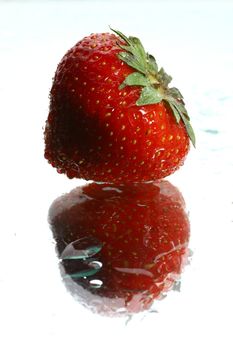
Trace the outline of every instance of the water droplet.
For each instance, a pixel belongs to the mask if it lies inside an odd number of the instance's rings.
[[[204,129],[205,132],[211,134],[217,134],[220,132],[218,130],[214,129]]]
[[[163,293],[161,293],[158,298],[158,300],[163,300],[163,299],[167,298],[167,294]]]
[[[102,286],[103,282],[101,280],[95,279],[93,280],[92,280],[89,282],[91,287],[94,288],[100,288]]]
[[[153,278],[154,276],[152,275],[154,274],[149,271],[145,269],[139,268],[128,268],[114,267],[114,269],[120,272],[130,274],[139,275],[143,275]]]
[[[121,307],[117,309],[117,313],[120,314],[124,314],[128,311],[127,310],[125,307]]]
[[[134,317],[132,316],[134,315],[130,314],[129,315],[128,314],[125,322],[126,327],[132,319]]]
[[[114,191],[118,193],[122,193],[122,192],[119,188],[107,186],[105,187],[103,187],[102,190],[105,191]]]
[[[181,288],[181,281],[175,281],[173,285],[172,290],[175,291],[180,292]]]
[[[188,256],[191,257],[193,256],[193,252],[189,247],[188,249]]]
[[[148,311],[150,312],[148,313],[158,313],[158,310],[154,309],[152,309]]]

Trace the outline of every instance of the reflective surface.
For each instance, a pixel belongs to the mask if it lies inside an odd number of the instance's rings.
[[[0,348],[5,350],[20,349],[30,350],[53,349],[140,349],[151,348],[187,350],[216,349],[233,350],[232,334],[233,294],[232,272],[233,222],[233,151],[232,126],[233,97],[232,88],[233,66],[233,23],[232,19],[233,5],[230,1],[208,1],[179,3],[175,1],[125,2],[120,7],[119,2],[78,1],[0,1],[0,67],[1,153],[1,217],[0,292],[0,315],[1,325]],[[69,180],[52,169],[43,158],[43,128],[48,112],[48,96],[56,66],[67,49],[86,34],[106,31],[108,24],[127,33],[136,35],[142,39],[147,49],[158,57],[158,63],[164,66],[182,92],[197,135],[197,149],[192,149],[183,167],[167,181],[177,187],[184,197],[189,213],[191,232],[189,246],[193,253],[190,264],[186,265],[179,283],[174,285],[181,291],[170,290],[164,300],[154,300],[151,313],[147,310],[124,317],[108,317],[93,313],[74,299],[64,286],[58,266],[54,238],[47,221],[48,209],[54,199],[83,185],[83,181]],[[70,252],[67,247],[63,257],[69,256]],[[83,250],[74,245],[74,250]]]
[[[174,284],[178,279],[189,254],[188,247],[190,228],[183,198],[179,191],[167,181],[160,182],[122,185],[92,183],[83,187],[76,188],[68,194],[57,199],[52,205],[49,212],[49,220],[55,241],[60,262],[63,280],[69,291],[83,304],[95,312],[107,315],[131,314],[150,309],[154,300],[162,297]]]

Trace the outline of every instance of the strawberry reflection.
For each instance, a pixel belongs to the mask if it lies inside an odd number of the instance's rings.
[[[101,183],[92,183],[76,189],[54,201],[49,212],[49,220],[56,244],[63,279],[69,291],[82,303],[93,311],[109,315],[124,313],[134,313],[149,309],[155,299],[159,299],[163,293],[168,291],[178,279],[187,260],[190,228],[183,198],[178,189],[166,181],[121,185],[116,186],[111,184]]]

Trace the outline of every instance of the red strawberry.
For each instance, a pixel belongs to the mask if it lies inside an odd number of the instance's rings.
[[[125,311],[130,313],[142,311],[149,308],[154,299],[158,298],[171,287],[179,276],[187,258],[189,235],[190,229],[183,199],[178,190],[168,182],[160,182],[112,186],[113,185],[92,183],[83,187],[77,188],[71,192],[59,198],[52,204],[49,214],[49,220],[57,246],[57,250],[60,258],[64,281],[73,294],[77,296],[79,300],[94,311],[107,313]]]
[[[75,177],[107,182],[144,181],[162,178],[172,173],[182,165],[189,149],[189,137],[194,144],[195,139],[184,104],[182,96],[178,89],[167,87],[172,79],[162,68],[158,70],[157,64],[153,56],[146,53],[139,39],[132,37],[128,38],[118,31],[113,31],[118,35],[106,33],[102,34],[93,34],[83,39],[67,52],[59,64],[54,79],[50,97],[50,110],[45,131],[45,156],[52,165],[57,168],[59,173],[66,173],[69,178]]]

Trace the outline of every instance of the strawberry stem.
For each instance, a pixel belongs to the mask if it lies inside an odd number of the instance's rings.
[[[153,56],[146,52],[140,40],[135,37],[126,37],[124,34],[117,30],[109,28],[123,40],[124,44],[122,44],[122,41],[116,43],[123,51],[117,54],[120,59],[136,71],[127,76],[123,82],[119,87],[120,90],[128,86],[141,86],[142,88],[140,96],[136,103],[137,106],[141,106],[151,104],[156,104],[164,101],[171,110],[177,123],[183,122],[185,126],[188,135],[194,147],[196,143],[195,135],[192,127],[190,123],[190,119],[186,110],[182,95],[178,89],[174,87],[170,88],[169,85],[172,81],[172,77],[166,73],[162,67],[159,71],[156,60]]]

